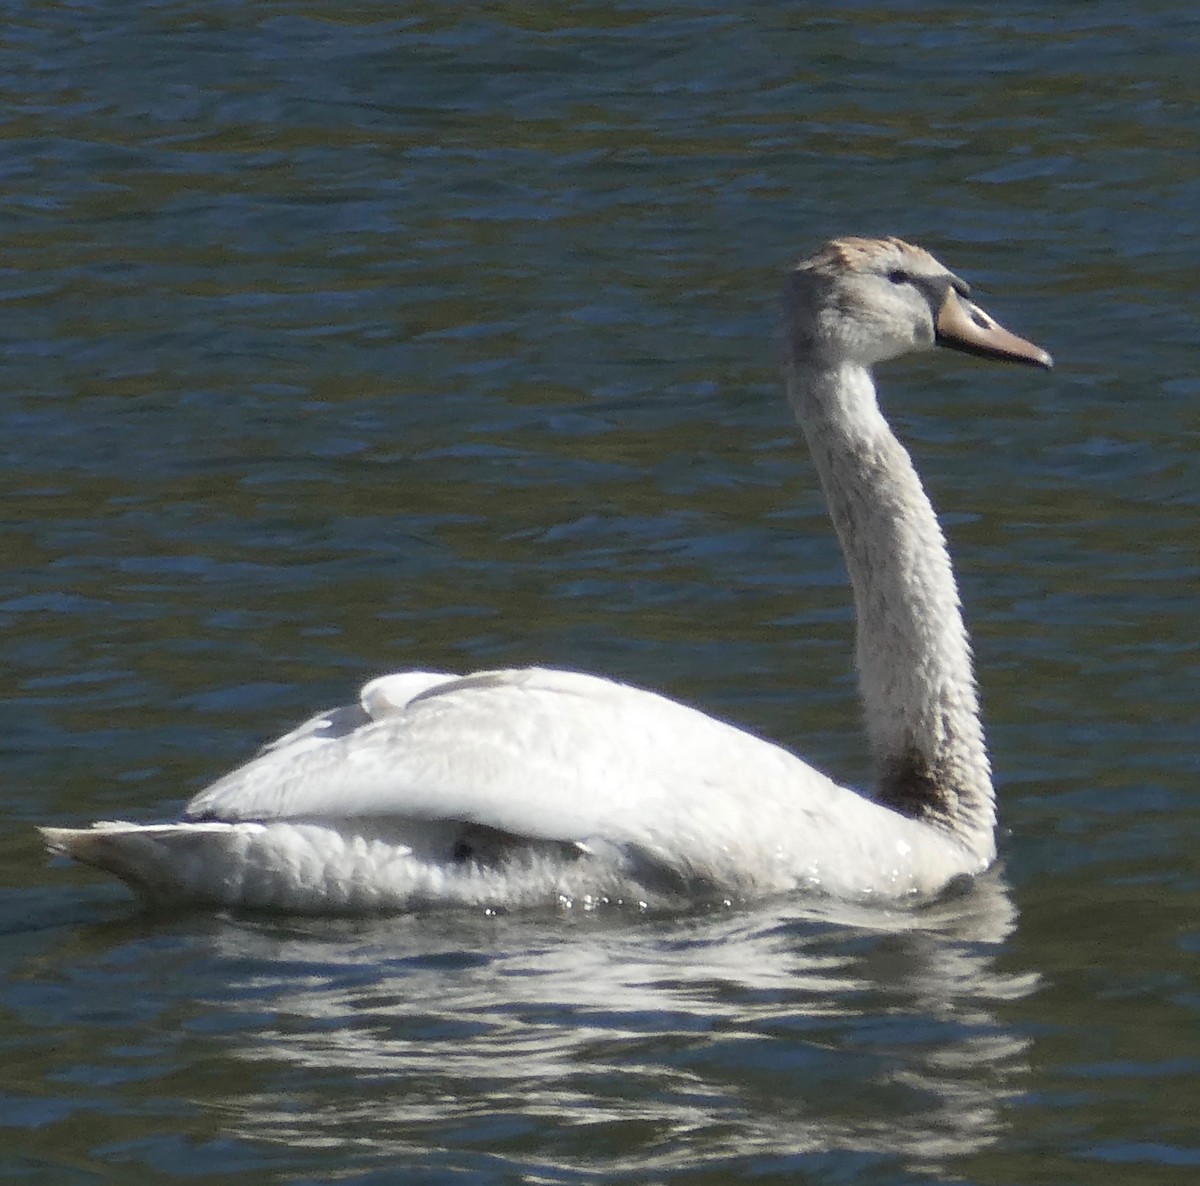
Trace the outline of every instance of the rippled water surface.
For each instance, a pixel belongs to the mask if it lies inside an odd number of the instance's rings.
[[[439,1182],[1190,1183],[1200,1167],[1200,812],[1197,808],[1200,170],[1200,21],[1187,3],[504,6],[280,3],[49,4],[12,10],[1,68],[0,442],[3,885],[0,889],[0,1179],[36,1182]],[[793,899],[687,915],[441,913],[362,923],[140,914],[123,888],[43,859],[33,824],[169,817],[188,794],[286,726],[384,670],[550,662],[656,686],[788,744],[847,779],[864,779],[844,575],[811,472],[779,396],[775,297],[780,268],[829,234],[898,232],[937,251],[1003,320],[1055,352],[1052,375],[939,356],[904,362],[882,375],[886,403],[945,515],[975,641],[1005,825],[1002,866],[962,896],[911,911],[850,911]]]

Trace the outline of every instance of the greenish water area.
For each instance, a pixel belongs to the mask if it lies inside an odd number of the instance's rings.
[[[1200,532],[1200,18],[1191,4],[627,3],[449,5],[136,1],[11,7],[0,71],[0,1181],[50,1183],[557,1183],[1192,1183],[1200,1169]],[[853,674],[853,616],[841,558],[780,387],[777,292],[783,268],[831,234],[899,234],[934,251],[1002,322],[1055,354],[1053,373],[997,366],[942,351],[881,369],[882,400],[944,516],[975,648],[1003,822],[1000,865],[969,890],[919,908],[867,910],[796,897],[681,914],[437,912],[361,922],[142,913],[123,886],[43,857],[34,824],[171,819],[189,795],[291,725],[385,671],[555,664],[657,688],[784,744],[856,785],[869,774]]]

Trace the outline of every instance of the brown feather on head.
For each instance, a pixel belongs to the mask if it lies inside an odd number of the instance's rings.
[[[865,270],[882,255],[889,253],[898,253],[913,266],[928,270],[937,270],[941,267],[930,253],[895,236],[872,238],[852,236],[834,238],[822,245],[814,254],[800,262],[797,266],[802,268],[859,271]]]

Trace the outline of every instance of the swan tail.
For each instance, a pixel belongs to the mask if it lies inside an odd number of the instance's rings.
[[[195,824],[138,825],[121,821],[102,821],[82,829],[47,827],[38,828],[50,854],[64,856],[117,877],[150,905],[230,904],[231,876],[230,860],[237,830],[257,826],[213,823]]]

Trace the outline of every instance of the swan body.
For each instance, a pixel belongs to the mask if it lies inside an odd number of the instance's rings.
[[[896,240],[835,239],[790,272],[786,293],[789,399],[808,442],[847,561],[858,616],[857,658],[867,731],[879,772],[874,798],[844,788],[788,751],[656,693],[588,675],[535,668],[456,675],[416,671],[384,676],[364,685],[357,703],[318,714],[191,799],[180,822],[153,825],[107,822],[83,829],[43,828],[48,847],[119,876],[149,902],[345,913],[396,911],[443,903],[508,907],[543,903],[652,902],[752,895],[804,889],[843,898],[897,898],[935,893],[957,877],[979,873],[994,859],[995,806],[967,638],[944,537],[909,458],[879,411],[869,368],[881,360],[938,344],[1048,368],[1051,358],[1037,347],[1005,331],[966,298],[967,286],[923,250]]]

